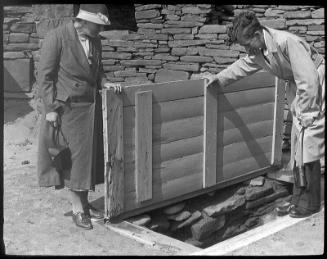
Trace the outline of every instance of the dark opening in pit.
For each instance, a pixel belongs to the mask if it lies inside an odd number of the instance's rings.
[[[201,248],[206,248],[259,226],[276,219],[277,215],[274,208],[284,202],[290,200],[292,192],[292,184],[270,179],[267,177],[261,176],[254,179],[221,189],[217,191],[190,199],[171,206],[154,210],[142,215],[127,219],[131,223],[143,226],[151,230],[168,236]],[[322,176],[322,188],[324,185],[324,179]],[[321,193],[324,194],[324,188]]]

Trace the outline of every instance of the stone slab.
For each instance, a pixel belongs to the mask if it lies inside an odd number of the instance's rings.
[[[225,223],[225,215],[221,215],[220,217],[214,218],[206,216],[203,216],[203,218],[191,226],[191,230],[193,239],[198,240],[202,240],[209,236],[216,231],[223,227]]]
[[[31,89],[33,75],[31,59],[17,59],[13,60],[4,60],[4,91],[9,92],[29,92]]]
[[[212,217],[216,217],[222,214],[230,212],[244,205],[245,203],[245,197],[243,196],[238,195],[234,195],[230,197],[226,199],[226,200],[214,205],[211,205],[203,209],[203,210],[208,216]]]
[[[189,79],[189,73],[184,71],[178,71],[165,69],[161,69],[156,73],[155,80],[156,84],[158,82],[165,82],[181,80],[185,80]]]

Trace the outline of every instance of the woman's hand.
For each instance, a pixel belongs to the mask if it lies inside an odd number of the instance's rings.
[[[50,112],[46,114],[46,119],[45,117],[46,121],[48,121],[53,127],[57,127],[58,125],[58,113],[56,112]]]
[[[121,93],[122,89],[122,87],[120,83],[116,83],[106,82],[108,83],[104,83],[104,87],[107,89],[113,89],[115,93]]]

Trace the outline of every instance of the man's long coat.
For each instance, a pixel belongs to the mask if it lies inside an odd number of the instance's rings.
[[[301,38],[286,31],[281,31],[265,27],[267,37],[265,39],[268,52],[268,63],[261,52],[255,55],[248,55],[240,59],[224,70],[217,75],[219,84],[224,87],[233,82],[263,69],[282,79],[287,80],[286,93],[287,98],[293,117],[292,140],[291,147],[292,151],[291,161],[299,162],[300,154],[300,150],[298,138],[302,128],[301,123],[304,120],[314,119],[313,123],[304,130],[303,147],[303,162],[306,163],[324,158],[325,148],[324,142],[325,120],[325,62],[322,56],[317,53],[312,47]]]
[[[92,43],[91,51],[92,67],[89,63],[72,22],[70,22],[49,32],[47,36],[43,41],[38,69],[38,84],[40,89],[44,107],[41,124],[39,138],[38,161],[38,174],[40,186],[61,186],[65,185],[70,188],[77,190],[94,189],[94,185],[103,181],[103,153],[102,130],[102,118],[101,99],[98,91],[103,84],[105,79],[102,67],[101,56],[101,42],[99,38],[89,39]],[[49,122],[45,121],[45,114],[56,110],[60,114],[62,131],[67,141],[72,154],[72,168],[63,172],[58,172],[53,168],[50,155],[48,151],[49,141],[50,136],[53,130]]]

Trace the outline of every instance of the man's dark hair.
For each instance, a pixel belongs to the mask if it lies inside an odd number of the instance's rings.
[[[227,35],[228,33],[228,39],[227,44],[229,45],[232,43],[236,42],[239,35],[242,35],[247,38],[250,38],[255,34],[253,33],[259,30],[262,30],[263,27],[258,20],[254,12],[250,11],[243,11],[238,15],[234,18],[232,26],[228,28]]]

